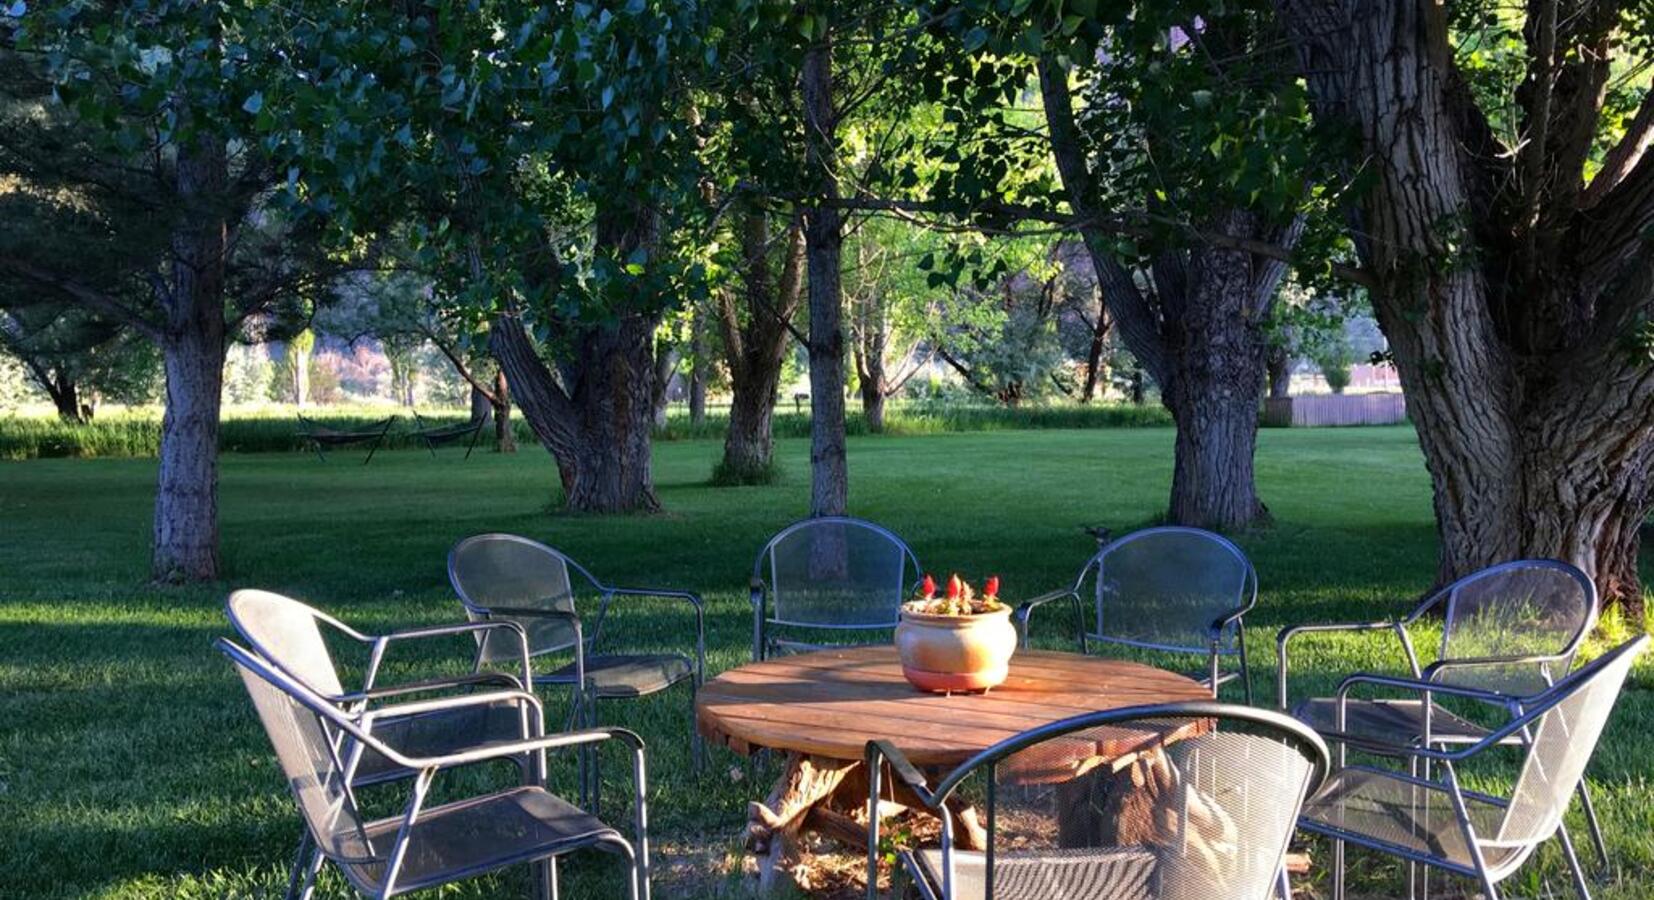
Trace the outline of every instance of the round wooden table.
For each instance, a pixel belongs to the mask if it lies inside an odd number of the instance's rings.
[[[934,694],[917,691],[903,678],[893,645],[836,649],[766,660],[726,671],[699,689],[695,722],[703,737],[745,755],[764,748],[787,753],[787,767],[765,801],[750,805],[747,845],[759,855],[761,887],[770,888],[784,861],[796,853],[799,832],[808,827],[852,844],[865,842],[865,829],[850,813],[866,803],[865,746],[872,739],[889,740],[917,766],[938,772],[956,765],[996,743],[1032,728],[1079,714],[1129,706],[1206,699],[1212,694],[1191,678],[1134,662],[1047,651],[1018,651],[1011,661],[1008,680],[985,694]],[[1087,750],[1092,758],[1120,758],[1175,737],[1121,729],[1118,737]],[[962,845],[980,844],[985,837],[972,809],[949,809]],[[893,808],[923,806],[898,790]]]

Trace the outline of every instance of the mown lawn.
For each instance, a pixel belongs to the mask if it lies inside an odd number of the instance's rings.
[[[145,584],[153,460],[47,460],[0,464],[0,897],[279,897],[299,823],[241,687],[209,642],[227,631],[220,604],[229,588],[255,585],[303,597],[370,631],[454,620],[460,613],[444,579],[444,555],[454,540],[479,531],[517,531],[562,547],[612,581],[674,584],[701,591],[709,603],[709,668],[714,672],[746,661],[751,634],[745,590],[754,555],[768,535],[806,510],[807,443],[791,439],[778,444],[789,478],[774,488],[713,489],[704,485],[721,444],[690,440],[660,445],[655,471],[665,514],[598,518],[550,513],[556,471],[535,447],[513,457],[384,451],[365,469],[346,453],[325,464],[299,454],[228,455],[222,478],[224,584],[169,590]],[[905,534],[928,569],[1000,574],[1009,597],[1043,591],[1069,580],[1094,546],[1078,526],[1101,523],[1120,530],[1151,522],[1164,504],[1170,473],[1171,433],[1152,428],[851,439],[852,510]],[[1258,457],[1260,490],[1277,518],[1274,527],[1239,537],[1262,577],[1261,604],[1249,622],[1260,701],[1273,698],[1274,632],[1289,622],[1375,617],[1404,610],[1431,583],[1435,562],[1428,480],[1409,429],[1265,430]],[[763,795],[769,775],[717,750],[700,778],[690,773],[684,698],[676,691],[645,703],[604,706],[606,719],[632,725],[649,740],[658,896],[719,896],[739,893],[738,842],[746,801]],[[1599,897],[1654,896],[1653,669],[1645,661],[1617,713],[1590,773],[1620,873]],[[1325,641],[1294,656],[1294,692],[1329,689],[1345,670],[1399,665],[1376,639]],[[690,621],[669,606],[630,608],[616,624],[648,647],[684,637]],[[619,888],[615,861],[590,854],[564,864],[565,897],[612,897]],[[1509,886],[1516,895],[1568,894],[1558,854],[1550,848]],[[1396,868],[1357,853],[1356,884],[1373,897],[1392,893]],[[402,673],[463,665],[465,645],[457,642],[397,666]],[[444,897],[501,897],[527,883],[521,872],[444,893]],[[623,799],[624,769],[609,764],[606,801]],[[1055,617],[1040,630],[1041,642],[1058,646]],[[328,878],[322,896],[347,897],[342,881]]]

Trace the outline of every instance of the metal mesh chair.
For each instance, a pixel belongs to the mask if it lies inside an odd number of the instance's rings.
[[[1181,526],[1166,526],[1139,530],[1103,545],[1081,570],[1073,585],[1023,602],[1015,614],[1026,647],[1033,610],[1055,600],[1070,600],[1076,640],[1081,653],[1088,652],[1091,641],[1162,651],[1207,655],[1208,669],[1197,677],[1216,694],[1221,685],[1239,677],[1248,704],[1253,698],[1244,634],[1244,615],[1256,605],[1257,574],[1246,556],[1234,543],[1212,532]],[[1238,655],[1239,671],[1223,672],[1222,657]],[[1085,606],[1088,593],[1093,607],[1088,616]]]
[[[943,823],[940,848],[904,850],[901,865],[928,900],[1030,900],[1059,897],[1069,900],[1260,900],[1285,883],[1284,857],[1303,799],[1318,788],[1330,769],[1327,747],[1310,729],[1279,713],[1205,701],[1121,709],[1081,715],[1026,732],[988,749],[949,773],[933,789],[897,749],[885,742],[870,743],[869,898],[877,895],[878,819],[873,813],[883,794],[884,765],[936,813]],[[983,852],[956,849],[955,816],[942,812],[944,805],[967,796],[975,803],[986,832]]]
[[[521,629],[509,622],[463,624],[415,629],[377,636],[363,634],[322,612],[289,597],[261,590],[241,590],[231,593],[225,607],[232,626],[262,658],[344,712],[358,719],[371,708],[422,694],[483,687],[523,690],[529,674],[527,649]],[[375,735],[411,753],[440,754],[519,739],[517,703],[506,701],[493,704],[477,704],[418,714],[398,715],[385,710],[376,718]],[[524,677],[491,671],[392,685],[376,683],[387,649],[398,643],[468,634],[495,634],[502,638],[501,647],[517,644],[514,659]],[[367,646],[369,655],[361,689],[346,691],[327,641],[329,631],[339,639]],[[357,786],[413,777],[415,773],[374,752],[367,752],[354,770],[352,784]],[[351,751],[348,740],[342,750]]]
[[[1503,694],[1512,707],[1520,710],[1523,698],[1541,694],[1570,669],[1576,653],[1597,620],[1597,595],[1592,581],[1576,567],[1553,560],[1520,560],[1494,566],[1464,577],[1424,600],[1403,618],[1386,622],[1304,625],[1283,628],[1278,638],[1277,692],[1280,708],[1288,709],[1289,643],[1302,635],[1332,632],[1388,631],[1395,636],[1412,678]],[[1373,753],[1398,744],[1461,745],[1481,741],[1490,731],[1436,702],[1415,698],[1349,700],[1342,727],[1336,723],[1334,698],[1308,698],[1293,708],[1293,714],[1330,739]],[[1437,608],[1443,613],[1442,636],[1436,661],[1422,666],[1409,632],[1410,626]],[[1608,864],[1606,848],[1588,791],[1581,782],[1580,797],[1592,842],[1604,867]]]
[[[914,552],[893,532],[872,522],[850,517],[820,517],[799,521],[781,530],[769,540],[756,559],[750,588],[754,619],[753,656],[755,662],[778,653],[815,649],[830,645],[783,637],[784,632],[894,629],[899,620],[900,607],[917,585],[921,572]]]
[[[1587,884],[1562,820],[1570,798],[1583,780],[1583,774],[1635,658],[1646,649],[1650,638],[1640,635],[1525,702],[1523,711],[1473,744],[1454,750],[1437,749],[1428,743],[1392,749],[1411,758],[1437,764],[1445,777],[1439,780],[1364,766],[1342,767],[1323,790],[1306,805],[1300,826],[1334,840],[1333,898],[1344,897],[1344,845],[1345,841],[1478,880],[1486,900],[1498,900],[1497,884],[1513,874],[1541,843],[1553,837],[1559,841],[1581,897],[1590,898]],[[1334,701],[1335,718],[1341,718],[1353,704],[1347,695],[1357,686],[1370,685],[1419,694],[1427,703],[1432,694],[1446,694],[1509,709],[1509,695],[1439,682],[1363,674],[1346,677]],[[1473,792],[1462,787],[1457,767],[1507,745],[1513,739],[1523,748],[1524,760],[1507,797]],[[1346,751],[1339,745],[1340,764]]]
[[[540,714],[535,696],[519,690],[406,703],[401,710],[435,712],[510,699],[517,707],[521,729],[519,740],[498,746],[430,756],[408,753],[373,734],[377,712],[355,718],[251,652],[221,638],[215,645],[233,661],[258,713],[316,849],[304,866],[304,878],[288,894],[308,899],[321,866],[331,859],[350,885],[367,896],[384,898],[465,879],[514,864],[539,863],[537,895],[557,897],[556,858],[576,849],[595,847],[622,854],[629,862],[632,898],[647,898],[649,891],[645,767],[641,739],[621,729],[601,729],[547,736],[533,736],[531,720]],[[632,748],[635,787],[633,840],[547,791],[544,786],[544,756],[547,749],[589,746],[613,738]],[[416,774],[403,814],[373,821],[362,816],[350,778],[360,754],[340,752],[344,737]],[[434,806],[425,803],[435,778],[446,770],[490,759],[534,759],[523,771],[532,773],[521,787]]]
[[[448,557],[448,578],[472,621],[513,622],[526,632],[529,655],[567,654],[571,660],[557,669],[532,675],[533,684],[566,686],[572,689],[571,724],[584,712],[587,723],[595,724],[595,701],[644,697],[683,683],[687,684],[692,721],[695,693],[705,674],[704,610],[701,599],[691,592],[659,588],[632,588],[607,585],[563,553],[531,539],[509,534],[485,534],[466,538],[454,546]],[[612,603],[619,597],[646,597],[681,600],[692,606],[695,624],[693,657],[676,653],[599,653],[605,622]],[[478,634],[478,668],[514,653],[516,648],[500,633]],[[702,755],[701,740],[691,724],[693,756],[698,768]]]

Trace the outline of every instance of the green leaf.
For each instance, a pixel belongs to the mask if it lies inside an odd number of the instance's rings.
[[[256,92],[249,96],[242,105],[242,109],[249,114],[253,115],[257,115],[263,107],[264,99],[261,92]]]

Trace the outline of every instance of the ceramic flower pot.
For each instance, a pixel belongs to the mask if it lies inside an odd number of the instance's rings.
[[[904,675],[911,684],[922,691],[941,692],[983,691],[1001,684],[1008,675],[1008,664],[1016,648],[1017,634],[1010,620],[1011,607],[1002,606],[992,611],[970,615],[937,615],[903,609],[894,635]]]

